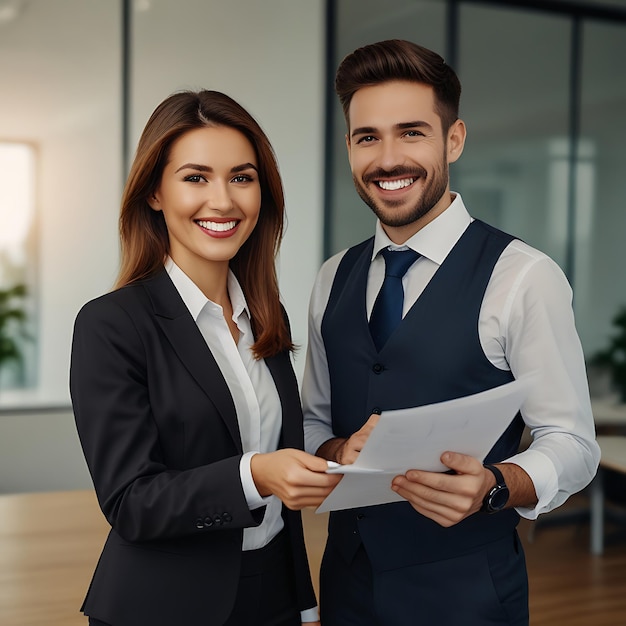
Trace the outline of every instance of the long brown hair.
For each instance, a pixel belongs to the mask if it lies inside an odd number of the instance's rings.
[[[410,41],[393,39],[370,44],[357,49],[345,57],[338,67],[335,79],[335,89],[341,103],[348,128],[349,130],[349,107],[353,94],[363,87],[376,85],[393,80],[403,80],[422,83],[431,86],[434,91],[436,107],[445,133],[458,118],[461,89],[460,81],[454,71],[439,54]]]
[[[121,265],[115,288],[121,287],[149,277],[160,271],[169,252],[169,237],[163,214],[151,209],[147,200],[158,188],[173,142],[190,130],[214,126],[225,126],[238,130],[248,139],[256,153],[261,191],[261,207],[258,221],[250,236],[230,262],[230,266],[240,283],[248,303],[255,340],[253,350],[256,358],[265,358],[294,348],[280,301],[275,262],[284,227],[284,192],[276,158],[269,140],[255,119],[237,102],[221,92],[202,90],[177,92],[166,99],[155,109],[143,130],[123,193],[119,223],[121,244]]]

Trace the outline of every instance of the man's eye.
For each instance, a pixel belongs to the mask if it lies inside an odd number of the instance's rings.
[[[375,141],[375,137],[370,135],[368,135],[360,138],[357,143],[370,143],[374,141]]]

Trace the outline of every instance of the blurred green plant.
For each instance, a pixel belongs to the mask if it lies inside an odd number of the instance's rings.
[[[622,307],[612,319],[612,323],[618,330],[610,339],[608,347],[595,353],[590,360],[591,364],[604,368],[610,373],[612,384],[620,396],[620,401],[626,404],[626,307]]]
[[[22,356],[19,345],[18,337],[28,338],[25,328],[27,318],[25,310],[21,305],[27,293],[26,286],[22,284],[19,284],[6,289],[0,289],[0,371],[10,361],[14,361],[21,362]]]

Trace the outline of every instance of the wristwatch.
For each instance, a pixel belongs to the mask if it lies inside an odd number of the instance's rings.
[[[505,483],[504,478],[500,470],[496,466],[485,464],[484,467],[493,473],[496,479],[496,484],[487,494],[483,502],[481,509],[481,511],[489,513],[495,513],[504,509],[509,499],[509,490]]]

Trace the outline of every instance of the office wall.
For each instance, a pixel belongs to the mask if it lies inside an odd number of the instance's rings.
[[[306,338],[306,315],[310,289],[321,260],[323,178],[325,21],[323,0],[291,0],[235,0],[208,3],[204,0],[184,0],[173,2],[152,2],[152,10],[136,14],[133,27],[132,99],[131,142],[133,147],[154,105],[174,90],[185,88],[206,88],[224,91],[242,103],[259,121],[271,140],[277,154],[285,187],[288,224],[280,255],[278,267],[281,290],[290,317],[295,340],[302,348],[296,356],[296,372],[302,373]],[[173,44],[167,44],[173,33],[178,33]]]
[[[121,184],[121,3],[90,0],[31,0],[14,23],[0,23],[0,78],[4,86],[0,107],[0,140],[25,140],[38,144],[38,226],[37,230],[39,389],[18,399],[23,409],[16,411],[0,401],[0,493],[86,487],[90,482],[74,430],[67,385],[71,331],[74,318],[82,303],[110,289],[115,274],[118,256],[116,224]],[[153,0],[135,3],[132,34],[130,152],[154,106],[175,89],[204,87],[221,90],[236,98],[255,115],[273,142],[285,184],[288,224],[279,262],[280,289],[291,317],[295,341],[302,347],[296,357],[296,372],[301,376],[306,345],[306,314],[310,289],[321,260],[323,174],[324,46],[324,0],[231,0],[224,2]],[[62,409],[53,411],[43,409],[52,405]]]

